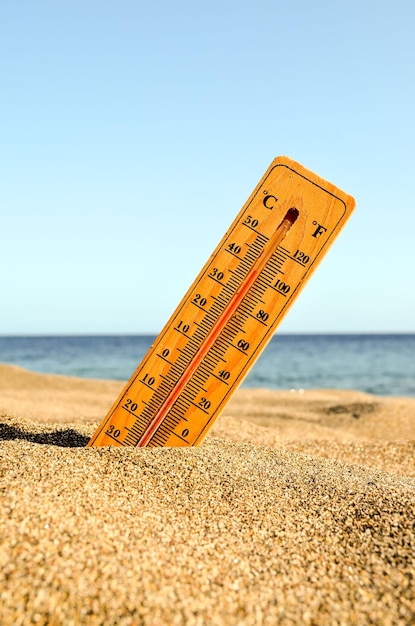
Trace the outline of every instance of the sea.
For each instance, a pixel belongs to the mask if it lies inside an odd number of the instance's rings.
[[[388,396],[415,396],[415,334],[277,334],[272,339],[242,384],[242,387],[292,390],[321,389],[350,389]],[[156,338],[156,335],[72,336],[0,336],[0,362],[17,365],[32,371],[98,379],[128,380]]]

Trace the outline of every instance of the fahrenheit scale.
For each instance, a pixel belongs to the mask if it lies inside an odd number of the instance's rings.
[[[199,445],[233,393],[269,341],[278,325],[325,254],[354,208],[354,199],[323,179],[287,157],[278,157],[273,161],[260,182],[181,301],[177,308],[89,442],[88,446],[190,446]]]

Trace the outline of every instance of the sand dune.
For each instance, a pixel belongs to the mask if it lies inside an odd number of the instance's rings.
[[[1,504],[0,539],[0,624],[139,624],[250,625],[415,624],[414,572],[415,568],[415,399],[378,397],[351,391],[272,392],[265,390],[239,390],[200,449],[85,449],[86,442],[122,387],[122,383],[37,374],[4,364],[0,369],[0,464]]]

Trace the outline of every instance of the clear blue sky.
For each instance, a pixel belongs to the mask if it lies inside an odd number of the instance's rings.
[[[0,5],[0,119],[1,301],[0,334],[142,333],[159,331],[275,155],[286,154],[353,195],[357,202],[357,210],[280,328],[283,332],[415,331],[415,210],[414,201],[415,3],[411,0],[386,3],[365,0],[300,2],[213,0],[207,2],[56,0],[3,0]]]

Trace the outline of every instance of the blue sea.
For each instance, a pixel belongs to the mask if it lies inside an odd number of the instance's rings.
[[[353,389],[381,395],[392,395],[415,396],[415,334],[359,334],[295,335],[277,334],[273,338],[243,383],[243,387],[278,389],[299,389],[322,388]],[[128,380],[156,337],[152,335],[135,335],[131,336],[62,336],[0,337],[0,362],[14,364],[36,372],[61,374],[91,378]]]

